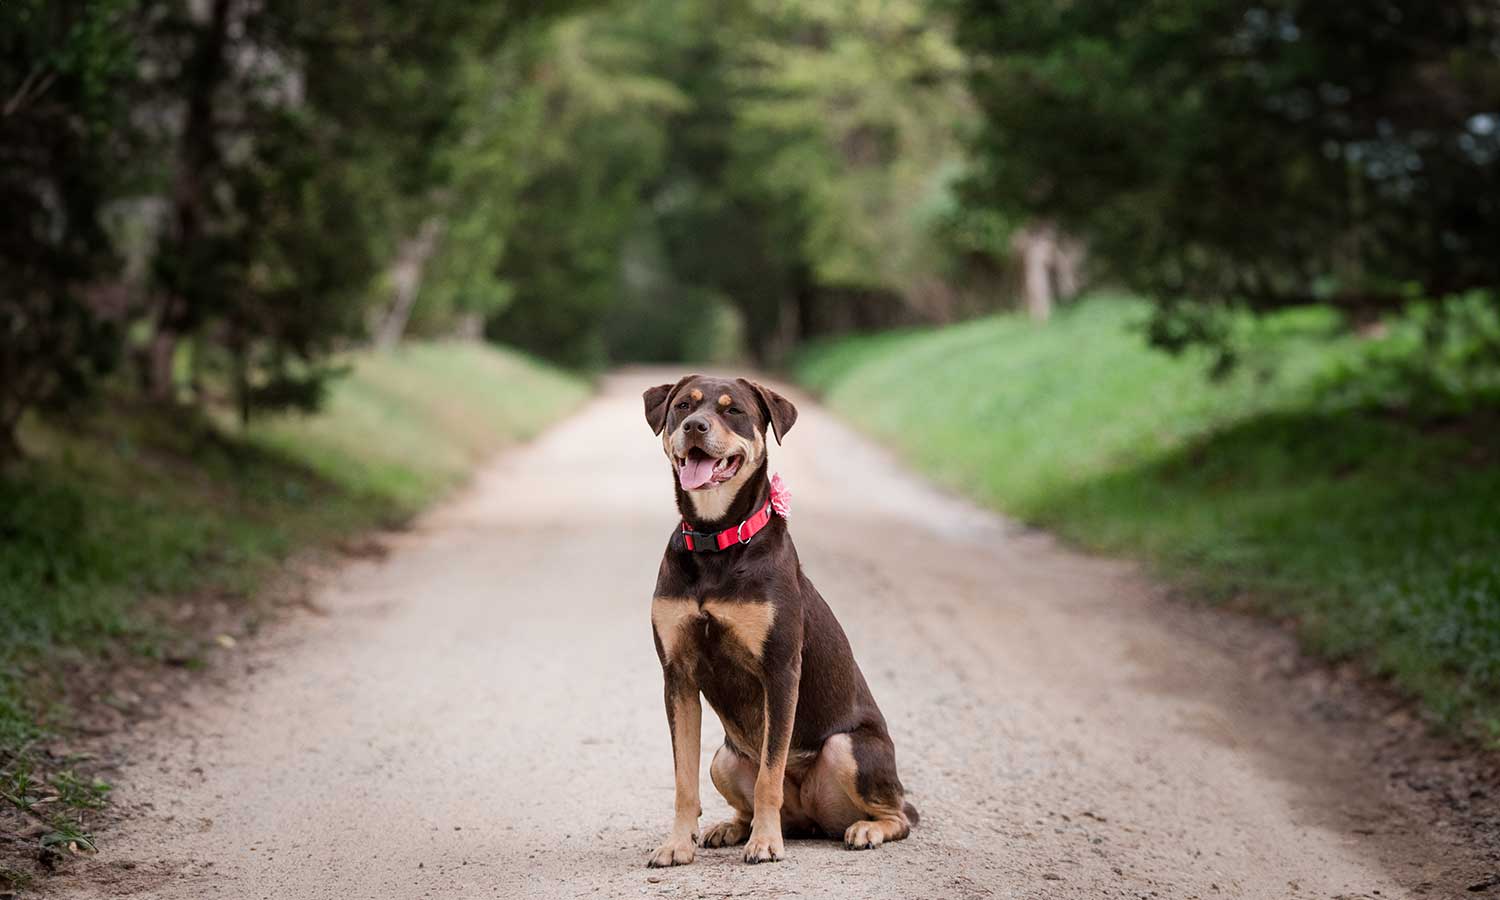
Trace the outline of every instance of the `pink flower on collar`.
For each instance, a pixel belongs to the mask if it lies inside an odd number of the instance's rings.
[[[786,487],[779,473],[774,473],[770,481],[770,503],[774,513],[785,519],[789,516],[790,492]]]

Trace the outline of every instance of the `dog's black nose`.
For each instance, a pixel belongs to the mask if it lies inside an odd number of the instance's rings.
[[[708,433],[710,426],[709,422],[706,417],[698,416],[694,415],[684,421],[683,426],[684,430],[689,433],[696,432],[702,434]]]

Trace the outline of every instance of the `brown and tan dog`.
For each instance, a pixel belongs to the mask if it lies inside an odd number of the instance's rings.
[[[725,380],[694,375],[644,391],[645,415],[671,463],[677,504],[684,522],[673,535],[660,566],[651,613],[656,648],[664,673],[666,707],[675,763],[675,820],[670,836],[648,859],[652,868],[692,863],[698,842],[701,693],[719,716],[727,737],[711,763],[712,781],[735,811],[734,819],[709,827],[702,840],[707,848],[746,843],[744,861],[758,863],[784,859],[783,832],[841,836],[850,849],[866,849],[906,837],[918,816],[904,796],[886,723],[855,661],[844,632],[829,607],[803,573],[784,519],[771,513],[766,435],[782,440],[798,416],[793,404],[773,391],[745,379]]]

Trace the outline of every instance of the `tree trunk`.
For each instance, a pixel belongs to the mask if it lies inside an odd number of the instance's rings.
[[[484,331],[484,316],[477,312],[468,312],[459,316],[454,333],[455,338],[465,341],[476,342],[482,339]]]
[[[1069,300],[1078,296],[1082,290],[1082,270],[1086,255],[1083,243],[1075,238],[1063,237],[1058,240],[1055,263],[1056,271],[1056,285],[1058,297],[1063,300]]]
[[[249,427],[252,415],[251,388],[249,377],[248,364],[245,348],[237,346],[233,349],[234,363],[234,390],[241,428],[244,429]]]
[[[5,381],[0,383],[0,465],[21,459],[24,454],[19,442],[18,432],[23,415],[42,398],[46,397],[57,386],[53,367],[41,361],[35,361],[30,367],[17,360],[13,365],[4,366]]]
[[[23,458],[23,452],[18,440],[17,433],[19,422],[19,416],[12,417],[8,416],[0,423],[0,469]]]
[[[206,20],[201,24],[191,58],[184,67],[183,76],[187,86],[186,107],[178,148],[177,168],[172,189],[171,235],[161,252],[175,253],[188,281],[196,276],[194,264],[211,198],[211,177],[219,156],[214,110],[217,93],[227,74],[226,52],[233,0],[212,0]],[[179,339],[191,331],[192,303],[184,294],[184,283],[166,285],[157,305],[153,339],[145,354],[145,377],[147,395],[155,401],[168,402],[176,397],[172,362]]]
[[[155,403],[168,403],[174,400],[176,395],[175,372],[175,361],[178,338],[177,334],[166,329],[166,325],[159,317],[157,328],[143,354],[144,377],[147,397]]]
[[[424,222],[416,234],[402,242],[391,270],[392,303],[374,333],[374,344],[377,349],[384,351],[394,348],[402,338],[420,289],[426,264],[435,251],[442,224],[436,217]]]
[[[764,349],[763,364],[776,367],[782,364],[801,336],[800,329],[802,315],[801,298],[793,294],[788,294],[778,303],[777,322],[775,330],[770,336]]]
[[[1047,321],[1050,317],[1054,300],[1052,271],[1057,249],[1056,231],[1050,224],[1028,226],[1017,233],[1012,242],[1013,249],[1021,258],[1023,270],[1022,299],[1027,312],[1034,321]]]

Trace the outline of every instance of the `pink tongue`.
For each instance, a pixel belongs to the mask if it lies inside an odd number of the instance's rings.
[[[717,459],[702,457],[689,457],[681,465],[679,469],[679,478],[682,488],[689,491],[699,489],[711,480]]]

